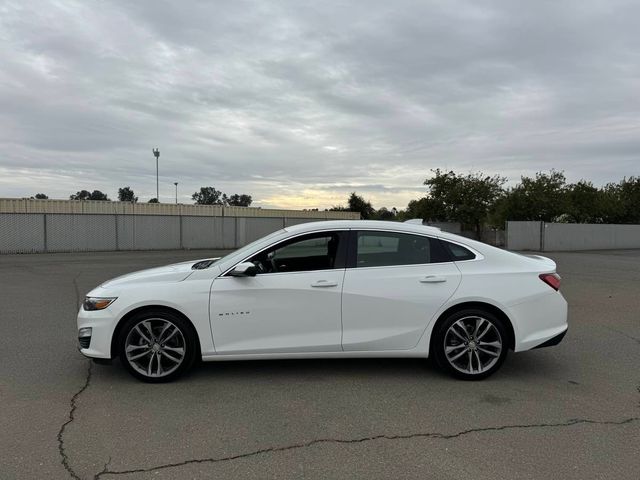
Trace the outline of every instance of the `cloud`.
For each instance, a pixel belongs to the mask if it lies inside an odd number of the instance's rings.
[[[637,93],[640,43],[636,25],[640,7],[636,2],[595,1],[543,2],[404,1],[392,2],[293,2],[224,1],[220,2],[120,1],[93,3],[6,0],[0,10],[0,40],[2,44],[0,84],[0,196],[29,196],[39,191],[61,199],[82,188],[99,188],[114,197],[119,186],[130,185],[142,199],[155,196],[155,162],[150,148],[160,147],[161,199],[171,201],[177,180],[182,202],[203,184],[230,192],[251,193],[259,206],[322,208],[344,202],[349,191],[360,191],[376,205],[401,208],[423,192],[422,181],[436,168],[504,174],[513,182],[522,175],[549,168],[564,169],[570,181],[586,178],[601,184],[639,173],[637,160],[640,134]]]

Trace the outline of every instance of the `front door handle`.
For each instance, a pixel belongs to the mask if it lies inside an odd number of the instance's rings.
[[[311,284],[311,287],[321,288],[328,287],[334,287],[338,285],[338,283],[334,281],[323,280],[319,280]]]
[[[440,283],[445,282],[448,280],[446,278],[442,276],[431,275],[421,278],[420,281],[422,283]]]

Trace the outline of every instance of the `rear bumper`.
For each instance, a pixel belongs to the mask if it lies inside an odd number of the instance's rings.
[[[557,345],[562,341],[566,334],[568,330],[568,328],[562,332],[546,341],[541,344],[534,347],[535,349],[539,348],[543,348]]]
[[[512,320],[515,334],[515,352],[529,350],[544,345],[558,344],[568,329],[568,304],[559,292],[551,291],[548,293],[534,296],[526,301],[509,307],[509,315]]]

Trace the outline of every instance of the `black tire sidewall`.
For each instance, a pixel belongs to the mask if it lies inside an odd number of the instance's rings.
[[[197,338],[192,324],[181,316],[174,313],[162,310],[148,310],[134,315],[127,320],[120,330],[117,342],[118,353],[120,361],[131,375],[140,380],[149,383],[162,383],[172,381],[178,378],[191,369],[198,355],[199,349],[197,343]],[[140,373],[134,369],[126,358],[125,347],[126,339],[130,331],[141,321],[152,318],[168,320],[179,328],[185,340],[185,357],[181,365],[174,371],[163,377],[149,377]]]
[[[508,346],[510,342],[508,330],[503,320],[492,313],[481,309],[464,309],[456,312],[450,315],[436,326],[432,336],[431,349],[436,363],[440,368],[456,378],[467,380],[480,380],[489,377],[501,367],[506,358],[508,351]],[[496,327],[500,334],[503,346],[500,356],[495,364],[488,370],[484,372],[476,374],[469,374],[461,372],[452,366],[446,357],[444,347],[444,338],[447,331],[451,325],[460,319],[469,316],[479,316],[489,321]]]

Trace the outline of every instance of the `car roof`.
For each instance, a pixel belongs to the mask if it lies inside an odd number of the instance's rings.
[[[439,228],[413,223],[405,223],[390,221],[366,220],[332,220],[330,221],[315,221],[286,227],[285,230],[292,233],[312,232],[313,231],[327,229],[378,229],[400,231],[400,232],[425,233],[438,234],[442,233]]]

